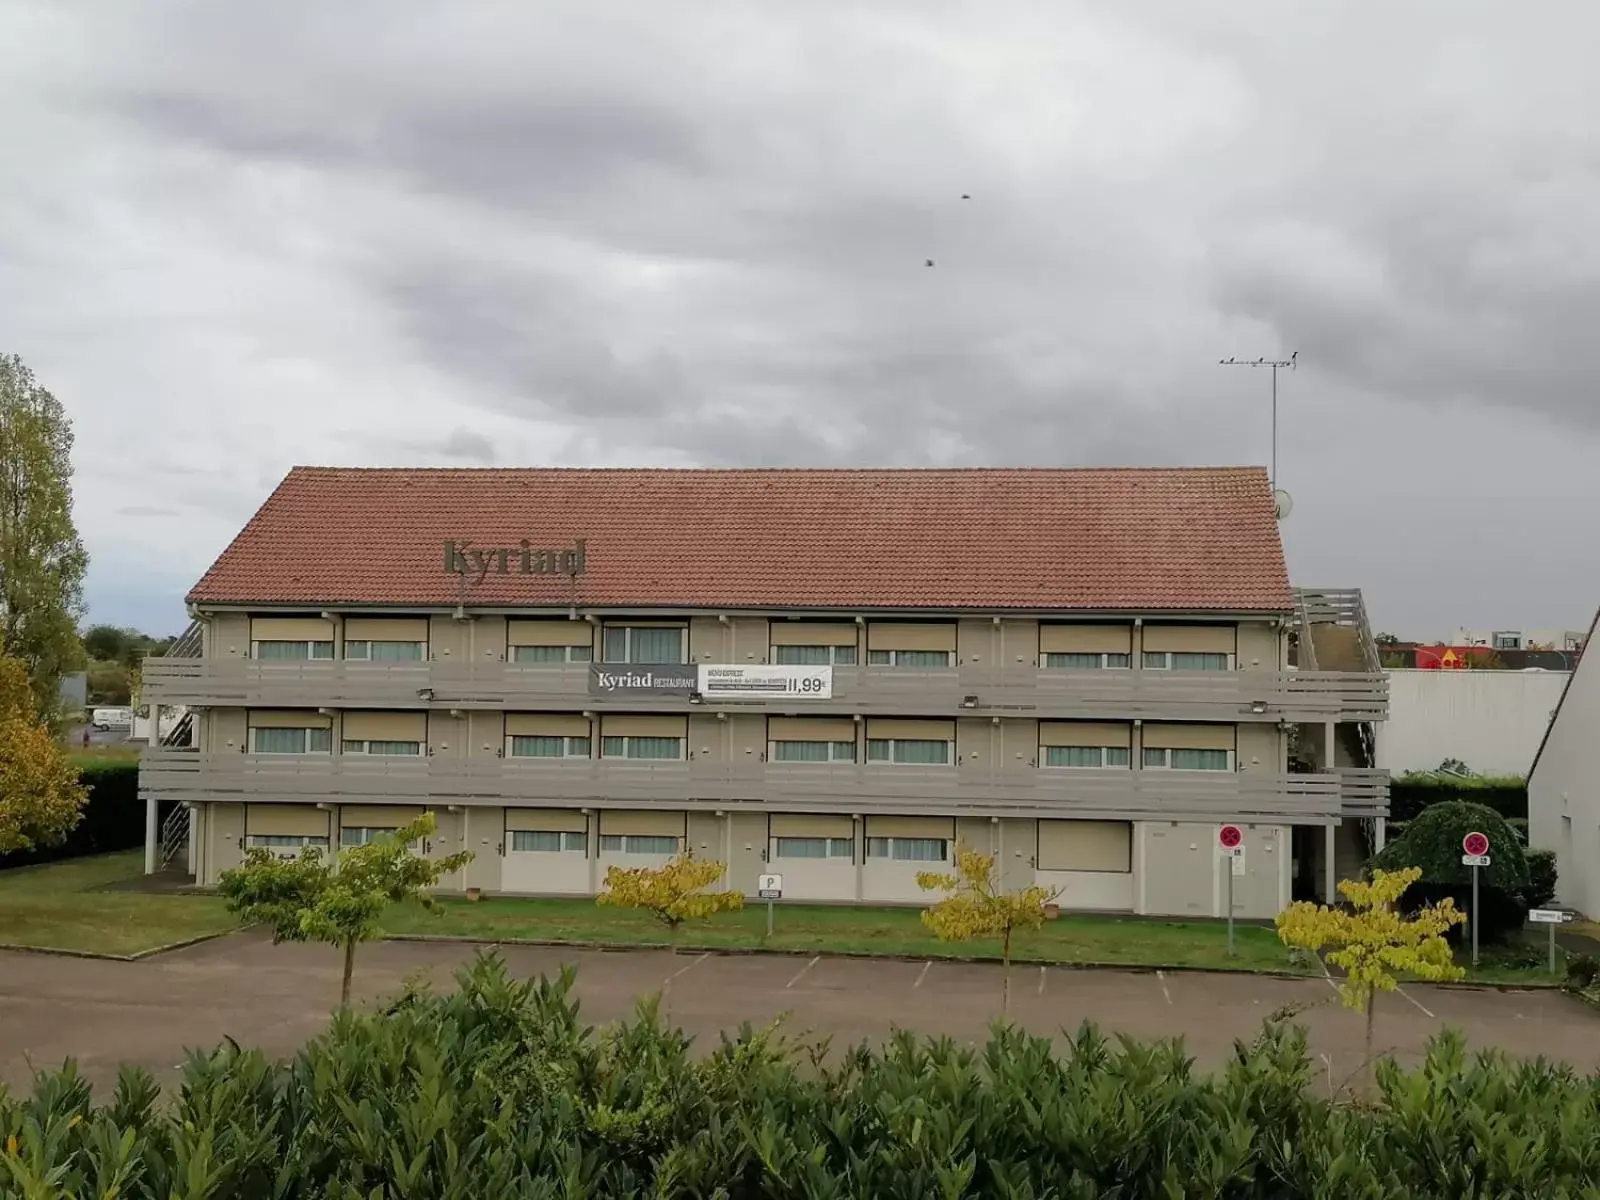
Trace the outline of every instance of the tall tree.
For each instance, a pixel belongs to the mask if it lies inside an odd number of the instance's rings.
[[[0,645],[0,854],[59,843],[78,822],[87,794],[78,774],[48,726],[37,718],[25,668],[21,661],[6,654]]]
[[[83,611],[82,588],[88,559],[72,518],[71,460],[72,428],[59,401],[38,382],[18,356],[0,354],[0,643],[25,664],[38,715],[50,717],[57,713],[60,676],[79,667],[84,657],[76,626]]]

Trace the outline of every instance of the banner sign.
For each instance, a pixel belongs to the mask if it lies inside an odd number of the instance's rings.
[[[689,696],[697,690],[698,682],[695,667],[691,665],[653,665],[597,664],[591,666],[589,676],[589,693],[598,696]]]
[[[832,698],[832,666],[785,666],[752,664],[748,665],[701,665],[698,669],[698,690],[707,701],[773,699],[823,700]]]

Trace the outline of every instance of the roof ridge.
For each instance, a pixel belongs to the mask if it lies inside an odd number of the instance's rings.
[[[387,466],[296,464],[289,473],[422,474],[550,473],[722,475],[743,474],[830,474],[848,476],[875,474],[1024,474],[1028,473],[1075,474],[1266,474],[1267,467],[1260,465],[1131,466],[1017,466],[1013,465],[852,467],[821,466],[683,467],[631,466]]]

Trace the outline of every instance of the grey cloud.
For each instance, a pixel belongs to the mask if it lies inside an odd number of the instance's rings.
[[[495,449],[487,437],[462,427],[457,427],[448,435],[440,451],[447,457],[461,459],[484,465],[492,464],[495,460]]]
[[[117,515],[127,517],[165,517],[181,515],[179,510],[174,508],[148,505],[128,505],[117,509]]]

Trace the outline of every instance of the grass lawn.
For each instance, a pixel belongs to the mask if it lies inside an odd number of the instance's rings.
[[[226,931],[237,925],[219,897],[94,890],[101,885],[137,876],[143,869],[141,849],[0,871],[0,942],[26,946],[130,954],[201,935]]]
[[[1018,934],[1013,945],[1014,962],[1103,963],[1142,966],[1226,967],[1317,974],[1317,967],[1297,968],[1271,928],[1236,926],[1236,954],[1227,955],[1225,925],[1086,915],[1064,915],[1036,932]],[[766,906],[752,903],[743,910],[685,924],[680,931],[680,947],[704,949],[769,948],[802,951],[916,956],[929,958],[1000,955],[998,939],[944,944],[925,929],[917,909],[778,905],[773,938],[765,939]],[[494,939],[668,944],[667,930],[649,915],[600,907],[588,900],[489,899],[473,902],[445,898],[436,914],[411,905],[394,911],[384,921],[385,932]]]
[[[69,745],[67,749],[69,762],[80,767],[104,763],[138,763],[143,744],[118,744],[85,747]]]

